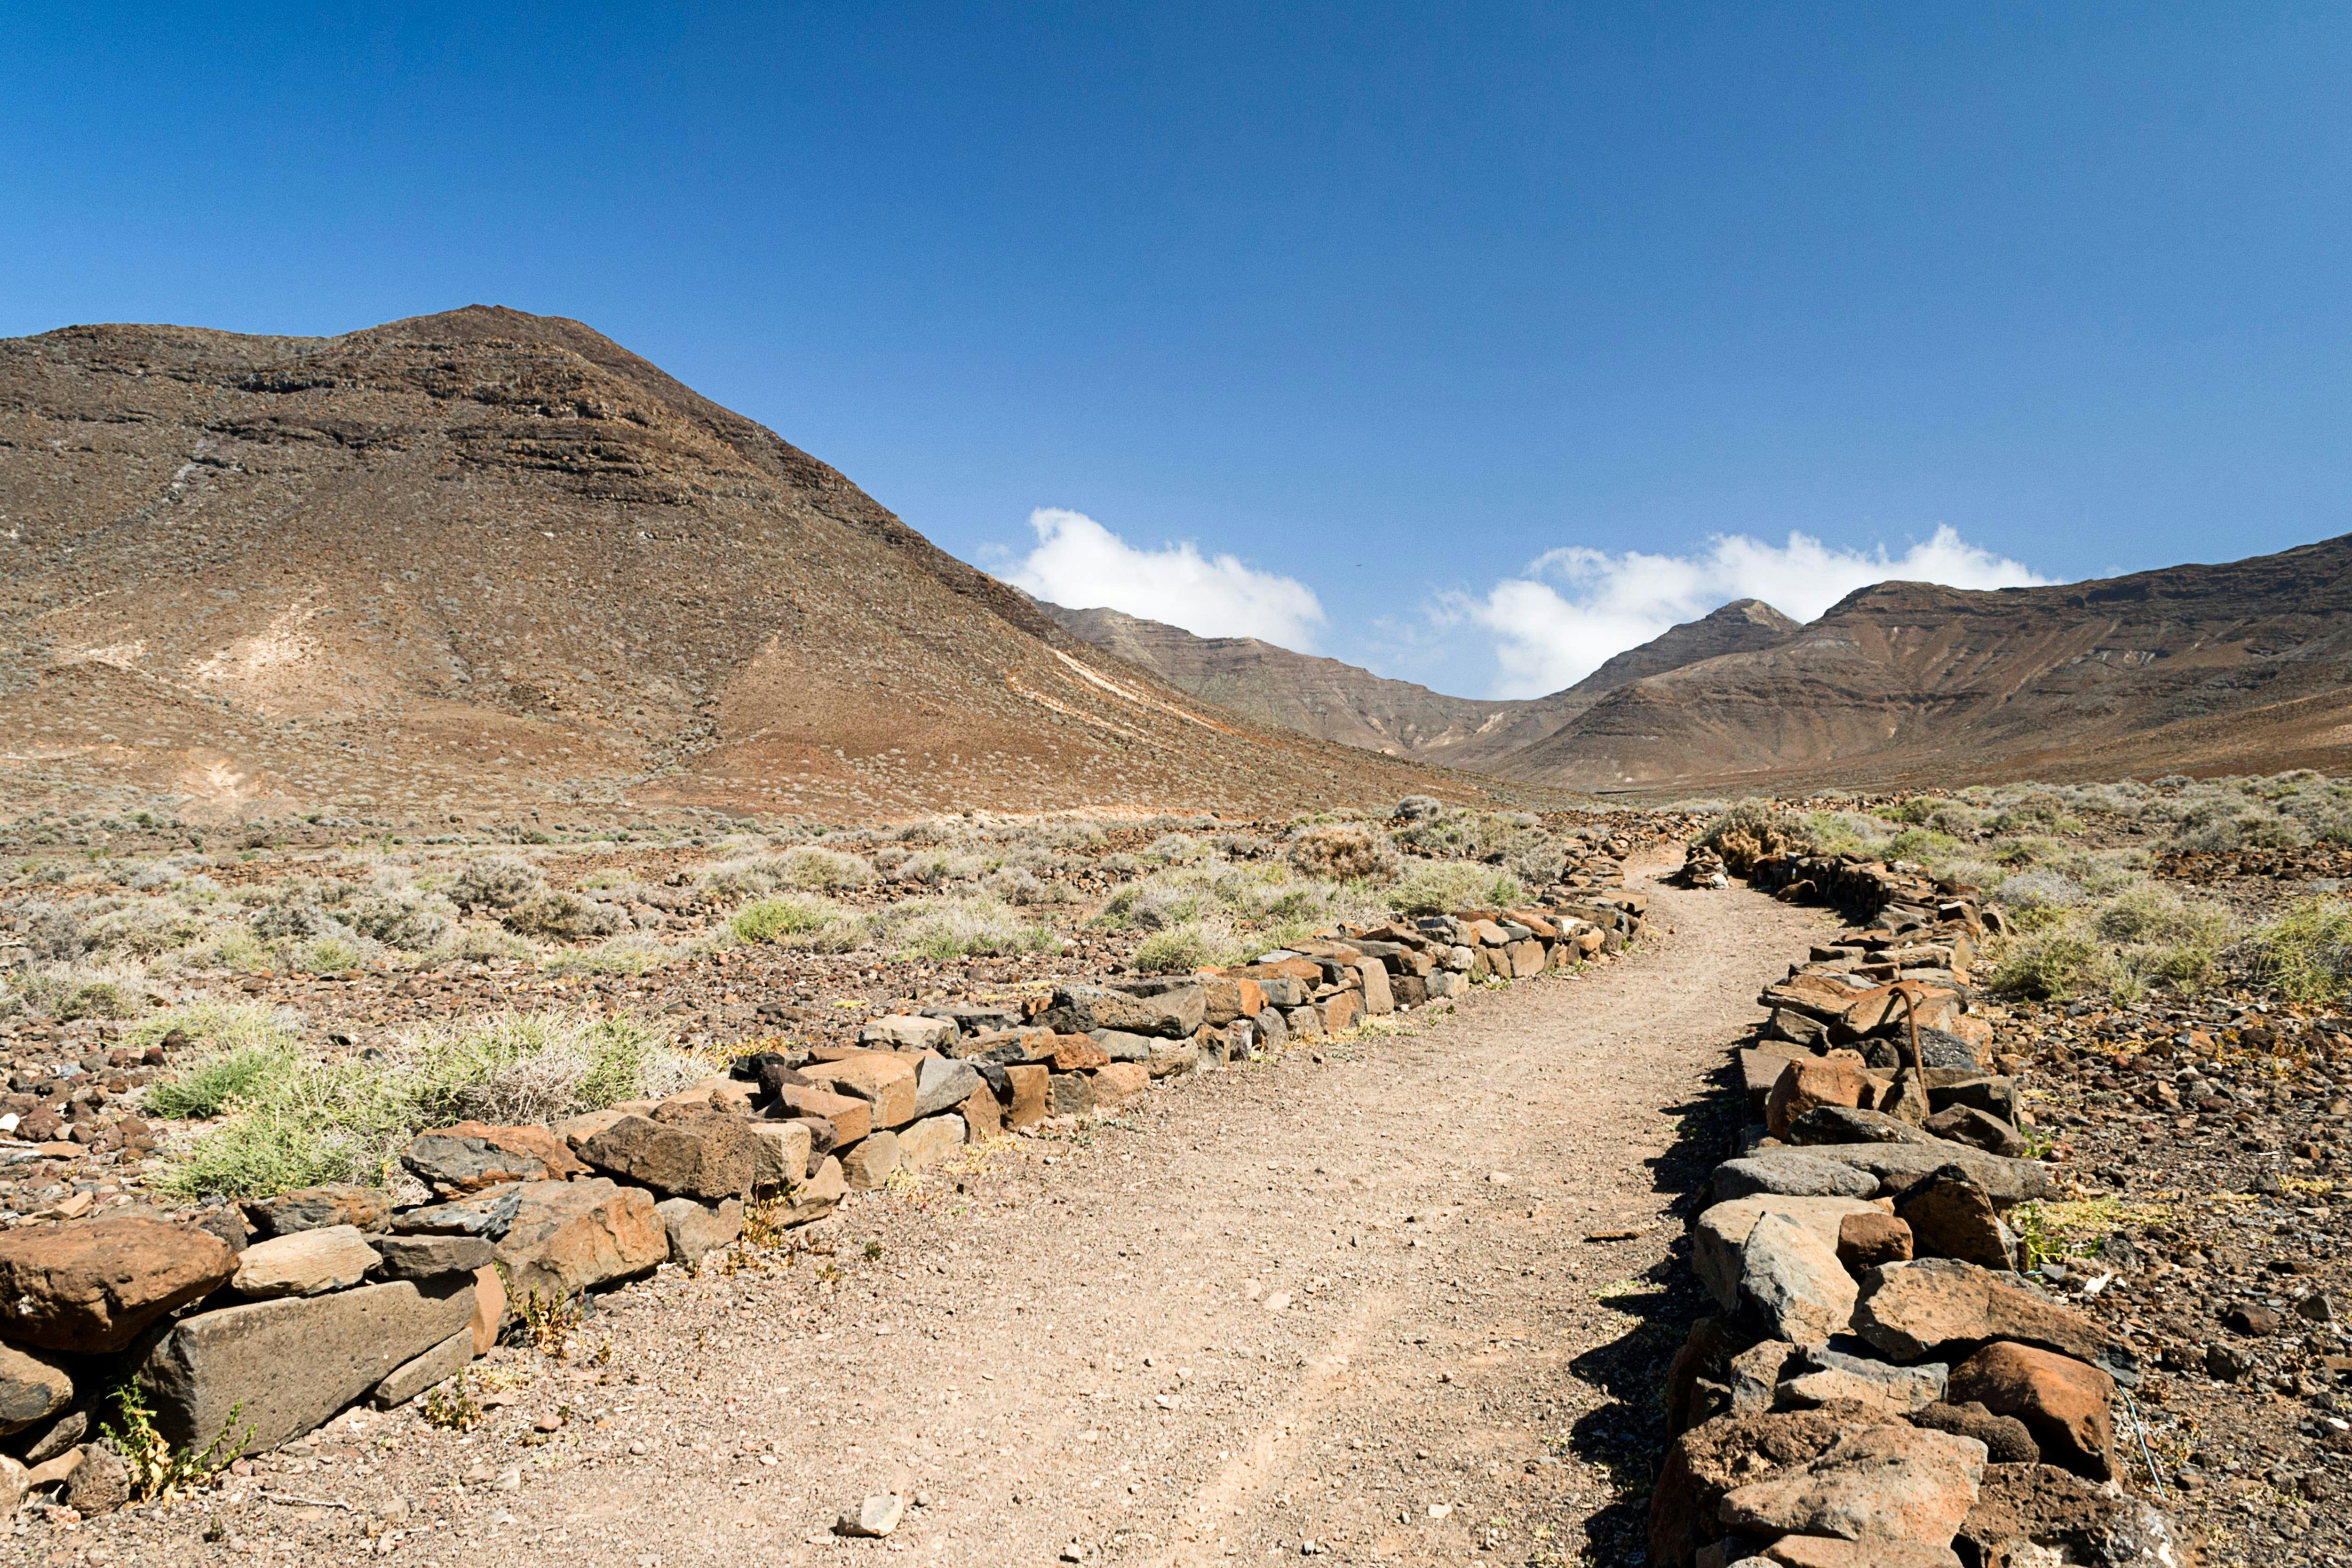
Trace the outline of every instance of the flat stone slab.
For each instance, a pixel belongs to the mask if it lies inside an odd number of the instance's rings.
[[[1947,1164],[1959,1165],[1982,1186],[1997,1205],[2006,1208],[2024,1200],[2051,1197],[2056,1190],[2047,1169],[2040,1163],[1990,1154],[1958,1144],[1939,1141],[1931,1144],[1876,1143],[1808,1145],[1804,1152],[1814,1157],[1838,1161],[1876,1176],[1884,1195],[1908,1186]]]
[[[1874,1205],[1857,1198],[1767,1195],[1718,1203],[1701,1213],[1693,1234],[1693,1267],[1724,1310],[1737,1310],[1740,1305],[1741,1250],[1759,1217],[1767,1212],[1778,1214],[1818,1234],[1834,1255],[1842,1219],[1852,1213],[1881,1213]]]
[[[379,1408],[389,1408],[403,1404],[428,1389],[461,1373],[474,1358],[476,1337],[471,1328],[463,1329],[419,1356],[399,1367],[374,1388],[371,1401]]]
[[[256,1299],[316,1295],[358,1285],[380,1261],[380,1255],[354,1226],[338,1226],[285,1235],[254,1244],[242,1253],[230,1286],[241,1295]]]
[[[466,1329],[476,1305],[473,1280],[464,1277],[442,1282],[401,1281],[321,1295],[252,1302],[184,1319],[165,1331],[144,1358],[139,1374],[153,1399],[156,1426],[172,1443],[202,1447],[228,1430],[227,1452],[266,1452],[319,1426],[367,1394],[402,1366]]]
[[[1713,1173],[1713,1195],[1720,1202],[1760,1195],[1868,1197],[1875,1195],[1879,1184],[1876,1176],[1839,1161],[1821,1159],[1799,1150],[1765,1150],[1719,1164]]]

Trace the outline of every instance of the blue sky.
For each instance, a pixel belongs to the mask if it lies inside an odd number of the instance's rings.
[[[9,5],[0,98],[0,335],[111,319],[322,334],[477,300],[580,318],[827,459],[946,547],[1015,576],[1288,640],[1465,693],[1539,690],[1653,626],[1754,585],[1801,597],[1902,567],[1966,582],[2067,577],[2261,552],[2346,531],[2351,13],[2340,7],[1328,6],[380,7],[352,22],[314,8]]]

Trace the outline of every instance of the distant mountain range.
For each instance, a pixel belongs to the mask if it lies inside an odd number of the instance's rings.
[[[1724,789],[2242,772],[2352,767],[2352,535],[2235,563],[2181,566],[2072,585],[1975,591],[1892,582],[1860,590],[1804,626],[1754,600],[1734,604],[1620,656],[1565,691],[1517,703],[1461,700],[1249,639],[1208,639],[1108,611],[1040,606],[1068,629],[1232,710],[1332,740],[1530,783],[1580,790]]]

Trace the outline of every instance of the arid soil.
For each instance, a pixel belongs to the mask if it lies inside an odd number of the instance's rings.
[[[407,1560],[681,1563],[824,1562],[883,1551],[943,1563],[1183,1562],[1325,1553],[1340,1562],[1458,1560],[1492,1546],[1508,1561],[1630,1562],[1655,1448],[1656,1394],[1675,1331],[1643,1326],[1673,1272],[1677,1195],[1705,1175],[1705,1150],[1681,1126],[1730,1045],[1759,1017],[1755,988],[1826,919],[1742,890],[1695,893],[1655,888],[1653,940],[1623,960],[1474,996],[1449,1016],[1155,1091],[1145,1111],[1070,1139],[1014,1141],[911,1187],[858,1197],[813,1242],[688,1278],[669,1269],[606,1299],[560,1360],[509,1348],[486,1369],[508,1394],[468,1435],[434,1428],[412,1409],[353,1416],[189,1500],[35,1536],[32,1550],[113,1562],[337,1561],[382,1551]],[[829,1532],[842,1510],[898,1488],[915,1504],[887,1542],[843,1542]]]

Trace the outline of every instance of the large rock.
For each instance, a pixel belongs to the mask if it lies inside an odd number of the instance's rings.
[[[1742,1244],[1738,1289],[1739,1308],[1773,1337],[1803,1346],[1819,1345],[1849,1328],[1859,1289],[1837,1259],[1834,1239],[1825,1239],[1819,1231],[1769,1211],[1759,1216]]]
[[[668,1237],[651,1193],[601,1178],[524,1184],[518,1190],[515,1215],[494,1255],[509,1289],[519,1297],[561,1298],[655,1268],[668,1257]]]
[[[382,1229],[394,1210],[393,1196],[386,1189],[342,1184],[330,1184],[294,1190],[248,1207],[257,1231],[265,1237],[338,1226],[350,1226],[365,1233]]]
[[[395,1235],[378,1237],[371,1245],[381,1259],[381,1273],[389,1279],[434,1279],[462,1273],[468,1274],[491,1264],[494,1247],[488,1239],[475,1236]]]
[[[1714,1204],[1700,1215],[1693,1229],[1693,1268],[1725,1310],[1738,1310],[1741,1249],[1760,1215],[1769,1211],[1814,1231],[1834,1250],[1842,1220],[1850,1214],[1882,1212],[1872,1204],[1854,1198],[1765,1195]]]
[[[1858,1406],[1834,1406],[1821,1410],[1726,1416],[1689,1427],[1672,1441],[1653,1491],[1648,1530],[1651,1558],[1659,1564],[1687,1568],[1700,1548],[1721,1539],[1726,1531],[1717,1516],[1721,1499],[1735,1487],[1768,1479],[1812,1459],[1829,1448],[1844,1431],[1881,1421]]]
[[[758,1148],[752,1185],[755,1190],[782,1189],[804,1180],[814,1143],[811,1125],[803,1120],[778,1121],[757,1121],[745,1124]]]
[[[1384,1016],[1394,1012],[1396,1006],[1387,968],[1376,959],[1352,966],[1362,993],[1364,1012],[1369,1016]],[[1536,966],[1526,973],[1536,973],[1540,967],[1539,957]]]
[[[465,1122],[419,1135],[401,1155],[403,1165],[441,1198],[452,1198],[509,1183],[567,1178],[586,1169],[560,1137],[546,1128],[499,1126],[478,1122]]]
[[[959,1029],[952,1020],[908,1015],[892,1015],[870,1022],[859,1032],[860,1044],[875,1044],[889,1049],[917,1052],[945,1048],[958,1038]]]
[[[1783,1380],[1777,1391],[1778,1403],[1795,1408],[1816,1408],[1843,1402],[1853,1402],[1889,1416],[1905,1417],[1943,1398],[1948,1370],[1943,1363],[1931,1363],[1902,1367],[1824,1346],[1801,1347],[1782,1372]]]
[[[451,1202],[401,1211],[392,1216],[391,1228],[394,1234],[478,1237],[495,1241],[504,1236],[513,1222],[523,1189],[521,1183],[486,1190]]]
[[[1818,1458],[1767,1480],[1744,1485],[1725,1494],[1718,1507],[1718,1519],[1732,1528],[1870,1542],[1913,1542],[1947,1547],[1975,1502],[1985,1465],[1985,1447],[1971,1439],[1901,1424],[1851,1430]]]
[[[715,1199],[740,1195],[751,1190],[760,1164],[760,1148],[742,1118],[705,1104],[659,1108],[653,1118],[629,1116],[581,1144],[581,1155],[593,1166],[651,1188],[664,1195]]]
[[[155,1426],[172,1443],[202,1447],[227,1431],[226,1452],[247,1454],[270,1449],[320,1425],[382,1383],[395,1370],[465,1329],[474,1308],[474,1292],[470,1279],[430,1282],[402,1281],[320,1295],[251,1302],[184,1319],[163,1332],[142,1362],[139,1374],[153,1403]]]
[[[899,1144],[896,1133],[886,1131],[875,1132],[844,1152],[840,1157],[842,1172],[851,1190],[866,1191],[881,1187],[900,1166]]]
[[[1157,1079],[1193,1073],[1201,1070],[1202,1064],[1202,1047],[1191,1039],[1170,1041],[1156,1041],[1145,1063],[1150,1078]],[[1261,1019],[1280,1020],[1280,1014],[1270,1008],[1260,1015]]]
[[[918,1173],[942,1163],[961,1154],[966,1137],[966,1123],[961,1116],[951,1110],[913,1123],[898,1133],[901,1167]]]
[[[194,1227],[144,1217],[121,1217],[24,1228],[0,1234],[0,1337],[47,1349],[91,1354],[124,1350],[142,1331],[168,1313],[216,1289],[235,1273],[237,1254],[219,1237]]]
[[[1268,998],[1265,987],[1256,979],[1243,975],[1208,981],[1203,984],[1204,1022],[1216,1026],[1223,1026],[1241,1017],[1256,1017],[1266,1005]]]
[[[1867,1197],[1874,1196],[1879,1186],[1875,1177],[1842,1163],[1816,1158],[1792,1149],[1770,1149],[1718,1164],[1713,1174],[1713,1196],[1720,1202],[1759,1195]]]
[[[2106,1373],[2083,1362],[2035,1347],[2003,1342],[1987,1345],[1951,1372],[1948,1397],[1955,1402],[1976,1402],[1996,1415],[2013,1416],[2026,1425],[2042,1458],[2096,1481],[2110,1479],[2116,1468],[2111,1405],[2116,1384]]]
[[[1848,1215],[1840,1223],[1837,1249],[1841,1263],[1859,1280],[1870,1269],[1888,1263],[1908,1261],[1914,1257],[1914,1240],[1908,1225],[1892,1215],[1875,1213]]]
[[[68,1372],[47,1360],[14,1346],[0,1345],[0,1434],[13,1434],[47,1419],[72,1404],[75,1387]]]
[[[1784,1568],[1964,1568],[1961,1557],[1949,1547],[1911,1542],[1851,1541],[1822,1536],[1789,1535],[1765,1547],[1759,1556],[1748,1561]]]
[[[1051,1109],[1054,1115],[1105,1114],[1147,1089],[1150,1079],[1148,1068],[1139,1064],[1108,1063],[1092,1072],[1055,1073],[1051,1081]]]
[[[876,1130],[871,1102],[826,1088],[787,1086],[779,1090],[778,1099],[783,1110],[795,1120],[823,1121],[831,1131],[831,1142],[825,1146],[829,1150],[856,1142]]]
[[[1859,1058],[1835,1057],[1790,1060],[1772,1088],[1766,1103],[1767,1124],[1773,1136],[1786,1139],[1790,1124],[1816,1107],[1826,1105],[1858,1107],[1872,1089]]]
[[[2038,1162],[2001,1158],[1940,1141],[1927,1144],[1861,1143],[1809,1146],[1806,1152],[1817,1157],[1836,1160],[1877,1176],[1883,1194],[1893,1194],[1947,1164],[1958,1164],[1984,1188],[1998,1206],[2004,1208],[2028,1199],[2050,1197],[2055,1190],[2047,1169]]]
[[[371,1402],[382,1410],[404,1403],[464,1371],[475,1355],[475,1337],[470,1329],[463,1329],[395,1370],[372,1390]]]
[[[742,1233],[743,1207],[740,1199],[730,1197],[711,1202],[688,1197],[673,1197],[656,1205],[667,1237],[669,1261],[684,1268],[696,1268],[709,1253],[730,1245]]]
[[[254,1244],[241,1255],[230,1285],[239,1294],[255,1299],[315,1295],[357,1286],[381,1261],[379,1253],[355,1227],[344,1226],[295,1233]]]
[[[1955,1104],[1930,1115],[1924,1125],[1927,1131],[1937,1137],[1968,1145],[1995,1155],[2012,1158],[2024,1154],[2027,1145],[2019,1131],[2008,1122],[1969,1105]]]
[[[1103,1050],[1108,1060],[1149,1062],[1156,1050],[1184,1042],[1170,1042],[1156,1037],[1149,1037],[1118,1030],[1099,1029],[1090,1032],[1088,1037]]]
[[[1202,984],[1188,983],[1162,985],[1148,982],[1137,984],[1141,995],[1129,990],[1072,985],[1055,991],[1051,1006],[1039,1022],[1059,1033],[1084,1035],[1095,1029],[1109,1029],[1173,1038],[1188,1037],[1206,1021],[1206,995]]]
[[[1858,1143],[1934,1143],[1935,1138],[1922,1128],[1880,1110],[1839,1105],[1821,1105],[1790,1121],[1785,1137],[1794,1146]]]
[[[1936,1358],[1950,1362],[1991,1341],[2006,1340],[2046,1349],[2084,1361],[2099,1361],[2112,1342],[2086,1315],[2037,1295],[2011,1276],[1974,1265],[1946,1259],[1923,1259],[1883,1266],[1864,1277],[1854,1320],[1857,1331],[1883,1353],[1901,1362]]]
[[[1952,1258],[1998,1270],[2012,1268],[2014,1241],[1998,1215],[1990,1195],[1964,1167],[1948,1163],[1900,1193],[1895,1199],[1896,1215],[1911,1228],[1915,1257]]]
[[[1960,1526],[1958,1540],[1972,1548],[1975,1561],[1988,1564],[2075,1563],[2105,1568],[2181,1568],[2194,1560],[2161,1512],[2140,1497],[2115,1495],[2061,1468],[2044,1463],[1989,1464],[1975,1505]]]
[[[919,1058],[899,1053],[861,1050],[828,1052],[829,1059],[813,1062],[800,1070],[816,1085],[868,1103],[874,1129],[894,1129],[914,1120],[917,1112]]]
[[[981,1087],[981,1075],[970,1061],[932,1057],[922,1058],[919,1066],[914,1120],[919,1121],[956,1110]]]
[[[1987,1445],[1989,1466],[2040,1463],[2040,1450],[2029,1429],[2015,1417],[1994,1415],[1979,1403],[1967,1402],[1958,1404],[1937,1403],[1910,1414],[1911,1425],[1974,1438]]]
[[[794,1225],[809,1223],[829,1215],[848,1190],[839,1159],[828,1154],[819,1162],[805,1182],[794,1184],[787,1190],[788,1222]]]

